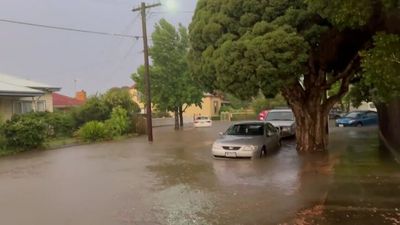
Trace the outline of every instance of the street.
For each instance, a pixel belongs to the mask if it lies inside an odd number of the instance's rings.
[[[34,151],[0,159],[0,225],[92,225],[169,224],[173,225],[194,224],[400,224],[400,166],[378,150],[376,128],[332,128],[329,154],[302,156],[295,151],[295,139],[285,139],[281,149],[262,158],[253,160],[215,159],[211,157],[210,149],[219,132],[227,128],[229,123],[215,122],[212,128],[196,129],[190,126],[181,131],[174,131],[172,127],[161,127],[154,130],[155,143],[149,144],[145,136],[122,141],[79,146],[51,151]]]

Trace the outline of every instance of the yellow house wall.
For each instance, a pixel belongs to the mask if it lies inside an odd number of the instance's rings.
[[[137,90],[132,88],[133,89],[129,89],[129,92],[131,96],[133,101],[138,104],[138,105],[143,113],[144,111],[145,106],[144,103],[143,104],[142,99],[139,99]]]
[[[0,115],[2,120],[7,120],[11,118],[12,116],[12,109],[13,101],[18,99],[16,98],[8,98],[4,97],[6,98],[0,98]]]
[[[219,115],[219,113],[221,106],[222,101],[221,98],[212,96],[207,96],[202,99],[202,106],[201,108],[193,105],[188,107],[184,113],[183,115],[186,117],[194,117],[200,115],[209,117]],[[216,102],[216,108],[217,110],[215,112],[214,102]]]

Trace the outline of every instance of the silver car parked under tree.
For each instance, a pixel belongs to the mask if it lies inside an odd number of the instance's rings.
[[[222,134],[220,138],[215,141],[212,147],[212,153],[214,157],[245,158],[252,158],[261,157],[267,154],[267,152],[272,151],[280,147],[280,137],[278,129],[274,127],[271,123],[263,121],[255,121],[253,122],[243,122],[237,123],[228,128],[226,132]]]

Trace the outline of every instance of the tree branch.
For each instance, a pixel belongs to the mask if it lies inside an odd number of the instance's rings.
[[[323,87],[323,89],[328,90],[330,89],[333,84],[340,80],[352,75],[352,73],[355,67],[359,62],[360,58],[359,54],[357,53],[350,62],[347,66],[343,72],[339,73],[339,75],[335,76],[331,79],[329,79]]]
[[[349,91],[349,87],[351,79],[353,78],[354,74],[349,75],[349,76],[342,78],[340,88],[337,94],[334,95],[328,98],[324,103],[325,109],[331,109],[334,105],[335,104],[340,101],[341,98],[345,96],[345,94]]]

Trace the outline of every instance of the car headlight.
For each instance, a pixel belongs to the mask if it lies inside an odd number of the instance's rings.
[[[338,119],[337,118],[336,123],[339,123],[341,121]]]
[[[290,131],[291,128],[289,127],[282,127],[282,131],[286,132]]]
[[[222,149],[222,145],[214,143],[212,147],[214,149]]]
[[[354,123],[356,121],[354,120],[350,120],[349,123]]]
[[[242,150],[245,151],[253,151],[257,150],[257,146],[253,145],[246,145],[242,147]]]

